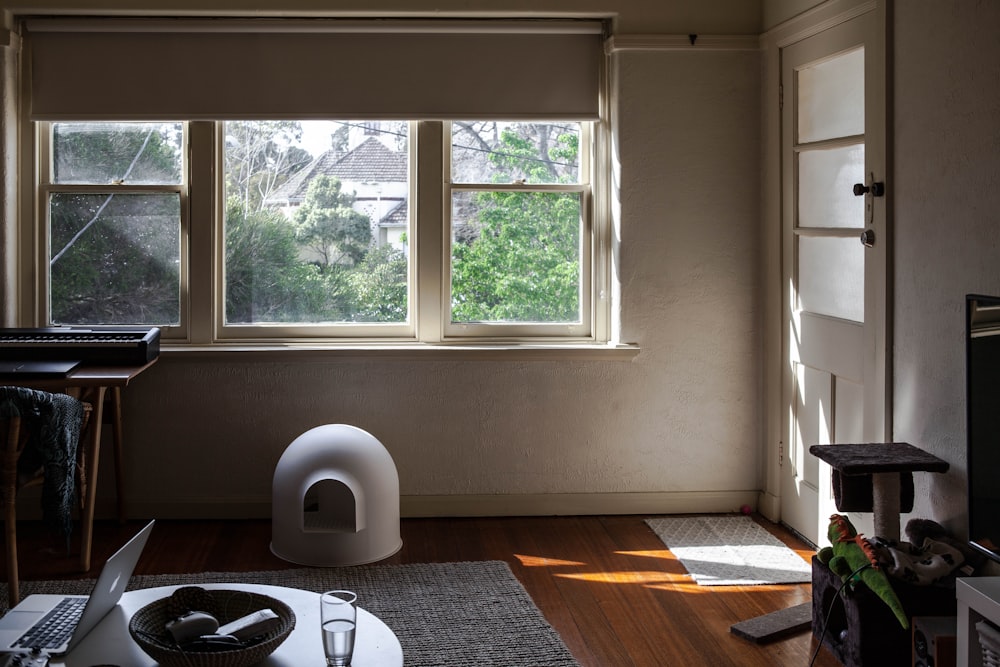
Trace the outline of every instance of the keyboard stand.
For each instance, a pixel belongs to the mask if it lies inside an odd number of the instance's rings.
[[[112,439],[116,485],[118,519],[123,522],[127,517],[124,493],[124,469],[122,463],[123,438],[121,392],[135,377],[146,370],[157,361],[158,357],[143,365],[135,366],[122,365],[100,366],[80,365],[65,378],[20,378],[10,375],[0,375],[0,384],[21,386],[44,391],[66,393],[91,404],[94,408],[80,442],[85,449],[84,457],[85,469],[83,506],[81,510],[81,546],[80,561],[81,571],[86,572],[90,570],[97,483],[102,427],[105,420],[105,404],[110,403],[107,418],[112,428]]]

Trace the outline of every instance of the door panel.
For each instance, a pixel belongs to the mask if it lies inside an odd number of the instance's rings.
[[[862,220],[864,213],[864,200],[853,195],[853,184],[865,181],[864,166],[864,144],[851,144],[801,152],[798,156],[798,223],[799,227],[855,227],[858,220]]]
[[[837,431],[835,435],[835,442],[859,443],[864,441],[863,424],[862,417],[864,404],[863,385],[841,378],[836,382],[835,395],[835,421],[837,425]]]
[[[864,369],[863,359],[858,353],[864,344],[863,327],[853,322],[806,313],[801,313],[799,319],[799,344],[792,363],[828,370],[836,376],[863,385]]]
[[[815,542],[825,529],[821,526],[822,506],[823,499],[832,493],[830,486],[829,466],[810,454],[808,449],[811,444],[830,444],[834,405],[833,400],[833,379],[830,373],[801,364],[795,364],[794,394],[795,404],[793,408],[797,417],[794,423],[795,432],[792,437],[787,466],[798,471],[795,476],[786,478],[791,487],[783,490],[783,500],[790,494],[797,498],[797,502],[782,506],[782,520],[804,536]]]
[[[799,236],[797,240],[797,254],[799,269],[796,276],[798,289],[799,311],[803,313],[815,313],[859,323],[864,322],[864,249],[858,240],[861,230],[858,226],[855,235],[834,237],[826,236]]]
[[[836,512],[830,480],[831,468],[808,453],[811,445],[884,441],[887,437],[886,303],[887,299],[885,206],[872,193],[855,193],[854,184],[870,185],[877,174],[884,179],[884,8],[878,7],[787,46],[781,50],[782,106],[782,218],[783,284],[788,285],[783,303],[787,379],[783,382],[788,456],[782,465],[781,512],[783,522],[819,546],[825,543],[830,514]],[[862,233],[874,234],[875,244],[862,244]],[[851,516],[865,526],[871,521]]]
[[[797,83],[797,134],[799,143],[810,143],[823,140],[863,134],[865,130],[864,103],[864,46],[860,45],[847,52],[834,55],[823,54],[808,65],[798,70]],[[820,38],[815,38],[817,52],[828,50]]]

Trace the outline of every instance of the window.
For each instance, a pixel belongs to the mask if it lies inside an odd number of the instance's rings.
[[[45,324],[109,325],[130,324],[177,326],[181,319],[181,231],[185,181],[183,175],[183,129],[180,123],[53,123],[42,145],[47,148],[40,186],[40,209],[45,211],[47,248],[43,281],[47,288],[48,316]]]
[[[329,35],[314,27],[279,30],[262,42],[257,27],[212,32],[215,24],[186,33],[182,22],[151,28],[105,29],[106,22],[71,22],[79,31],[41,21],[27,23],[34,82],[27,121],[36,129],[37,222],[48,265],[26,295],[36,304],[37,324],[134,324],[162,326],[164,340],[199,344],[335,340],[399,342],[500,341],[606,341],[605,289],[608,215],[594,167],[603,164],[605,134],[599,118],[600,34],[591,27],[550,32],[503,23],[507,30],[429,27],[427,34],[407,28],[380,42],[369,32],[331,26]],[[427,43],[448,34],[448,67],[414,67],[403,75],[420,78],[434,92],[415,102],[396,69],[410,63],[381,64],[383,86],[370,86],[371,72],[356,80],[353,68],[308,70],[297,87],[286,89],[288,72],[310,69],[302,63],[337,60],[330,54],[396,48],[398,40]],[[74,95],[73,86],[101,84],[92,70],[78,62],[81,49],[91,57],[105,49],[139,49],[147,57],[127,96],[103,85],[106,96]],[[496,55],[518,45],[560,53],[547,73],[490,66]],[[229,81],[232,67],[204,75],[205,53],[240,54],[275,66],[246,69],[267,81]],[[188,65],[192,76],[217,77],[216,86],[189,81],[179,89],[147,72]],[[181,33],[190,64],[158,59],[166,47]],[[480,54],[467,62],[453,57],[461,47]],[[362,113],[330,117],[338,107]],[[317,113],[315,97],[331,108]]]
[[[407,323],[409,316],[409,256],[407,244],[410,217],[409,126],[407,122],[231,121],[222,124],[224,163],[224,326],[313,324],[331,326],[339,324]]]
[[[451,123],[450,242],[450,302],[449,333],[475,333],[495,331],[500,324],[521,325],[520,331],[549,331],[542,325],[556,325],[566,331],[579,330],[588,313],[588,302],[584,299],[585,269],[589,179],[581,165],[581,133],[586,147],[589,134],[581,130],[582,123],[455,121]]]

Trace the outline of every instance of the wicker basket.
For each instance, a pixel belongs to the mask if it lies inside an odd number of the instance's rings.
[[[134,613],[129,623],[130,635],[143,651],[164,667],[247,667],[263,661],[288,637],[295,625],[295,615],[287,604],[269,596],[245,591],[226,589],[203,589],[199,587],[182,587],[170,596],[153,602]],[[235,650],[204,652],[182,650],[165,628],[166,623],[189,611],[205,611],[216,617],[221,625],[262,609],[271,609],[281,621],[279,625],[249,645]]]

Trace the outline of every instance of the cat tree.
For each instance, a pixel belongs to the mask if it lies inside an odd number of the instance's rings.
[[[875,536],[899,541],[901,512],[912,511],[914,493],[912,475],[914,471],[947,472],[949,463],[907,443],[876,443],[866,444],[813,445],[809,452],[832,466],[836,505],[839,511],[873,511]],[[858,586],[850,597],[837,595],[842,583],[839,577],[813,558],[813,577],[812,628],[814,633],[846,667],[911,665],[911,635],[899,623],[881,600],[864,586]],[[893,587],[909,617],[955,614],[955,591],[943,588],[915,586],[895,581]],[[824,628],[824,619],[829,616],[829,624]]]

